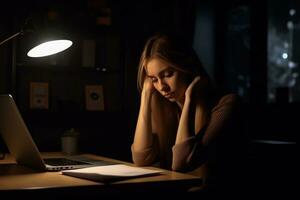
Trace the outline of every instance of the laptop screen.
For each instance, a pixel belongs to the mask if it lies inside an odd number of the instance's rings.
[[[45,169],[45,165],[42,159],[37,147],[32,138],[14,101],[12,95],[6,94],[8,95],[0,95],[0,133],[3,139],[4,140],[9,151],[15,158],[18,164],[22,164],[31,167],[39,169]]]

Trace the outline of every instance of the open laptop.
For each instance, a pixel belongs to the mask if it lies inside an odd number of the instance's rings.
[[[79,156],[71,158],[52,158],[42,159],[41,155],[17,107],[13,98],[10,94],[0,95],[0,133],[9,151],[14,157],[17,163],[31,168],[46,171],[58,171],[62,170],[89,167],[97,165],[110,165],[114,163],[112,163],[105,161],[100,161],[82,157]]]

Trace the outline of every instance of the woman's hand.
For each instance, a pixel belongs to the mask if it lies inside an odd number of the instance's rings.
[[[196,76],[192,82],[190,84],[186,90],[185,93],[186,98],[192,98],[192,97],[197,89],[198,86],[200,82],[201,78],[200,76]]]
[[[155,89],[152,82],[150,78],[146,77],[145,78],[143,85],[143,92],[147,92],[150,91],[148,92],[153,93]]]

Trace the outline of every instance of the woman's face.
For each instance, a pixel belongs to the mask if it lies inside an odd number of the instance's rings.
[[[177,70],[169,65],[165,62],[160,59],[154,58],[150,60],[146,66],[147,77],[150,79],[155,89],[166,98],[170,101],[182,103],[184,100],[185,96],[185,91],[188,85],[187,84],[185,80],[185,75],[184,73]]]

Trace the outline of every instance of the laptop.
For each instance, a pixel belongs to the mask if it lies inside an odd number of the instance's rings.
[[[45,171],[58,171],[70,169],[75,169],[103,165],[109,165],[114,164],[107,161],[97,160],[86,158],[82,156],[67,157],[49,158],[45,158],[43,159],[28,129],[23,119],[13,98],[10,94],[0,95],[0,133],[9,151],[14,157],[17,163],[34,169]]]

